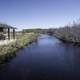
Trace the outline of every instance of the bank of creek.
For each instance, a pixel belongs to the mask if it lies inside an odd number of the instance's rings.
[[[80,49],[79,47],[70,45],[62,42],[54,37],[47,35],[45,35],[41,34],[37,39],[37,40],[38,41],[34,42],[23,49],[17,52],[17,56],[7,63],[6,64],[3,70],[0,71],[0,80],[75,80],[73,79],[78,80],[78,79],[80,80]]]

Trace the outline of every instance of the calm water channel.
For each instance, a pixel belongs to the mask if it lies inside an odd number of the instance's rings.
[[[52,37],[48,35],[43,35],[41,34],[38,38],[36,42],[34,42],[27,47],[26,47],[18,52],[16,57],[14,58],[9,62],[8,62],[4,68],[4,70],[0,71],[0,80],[80,80],[80,48],[78,47],[63,43],[59,40],[54,37]]]

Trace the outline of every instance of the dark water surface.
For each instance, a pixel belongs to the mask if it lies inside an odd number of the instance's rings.
[[[21,50],[17,53],[17,56],[8,63],[6,65],[3,71],[0,71],[0,80],[80,80],[80,48],[78,47],[67,44],[65,44],[60,41],[54,37],[53,37],[46,35],[40,35],[37,40],[37,41],[33,43],[27,47]]]

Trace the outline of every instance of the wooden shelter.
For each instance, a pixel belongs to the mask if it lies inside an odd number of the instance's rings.
[[[13,39],[15,39],[16,32],[15,31],[16,28],[8,25],[6,24],[0,24],[0,33],[4,35],[4,34],[6,30],[8,40],[12,39],[11,38],[11,32],[12,34]],[[12,30],[12,32],[9,31]]]

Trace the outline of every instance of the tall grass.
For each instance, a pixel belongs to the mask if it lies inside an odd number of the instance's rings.
[[[11,58],[16,55],[16,51],[26,46],[34,40],[36,39],[37,35],[32,33],[33,34],[26,34],[22,36],[19,36],[17,40],[12,43],[11,43],[7,45],[0,46],[0,64],[7,61]]]
[[[80,45],[80,24],[76,24],[71,26],[66,26],[62,28],[56,29],[54,33],[54,35],[60,39],[65,40],[63,41],[69,42],[76,43]]]

